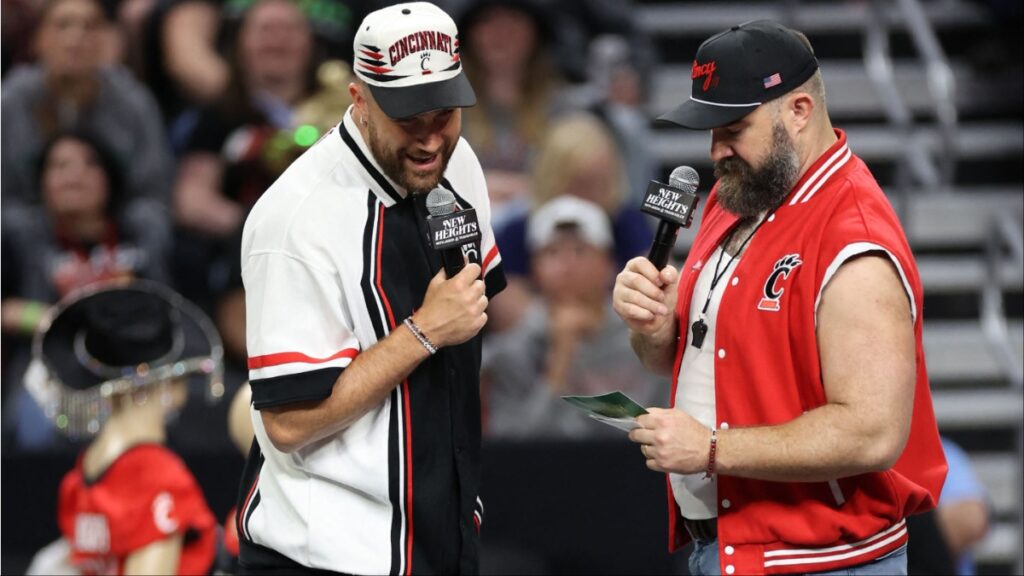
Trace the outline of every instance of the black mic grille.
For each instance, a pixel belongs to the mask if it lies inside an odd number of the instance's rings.
[[[427,196],[425,204],[430,215],[436,217],[450,214],[456,212],[456,199],[454,194],[450,191],[440,187],[437,187],[430,191]]]
[[[672,171],[669,178],[669,185],[688,193],[694,193],[699,186],[699,175],[696,170],[688,166],[679,166]]]

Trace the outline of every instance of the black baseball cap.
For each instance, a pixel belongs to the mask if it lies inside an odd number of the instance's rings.
[[[686,128],[703,130],[725,126],[739,120],[763,104],[788,93],[808,80],[818,68],[818,62],[811,50],[793,30],[768,20],[758,20],[734,26],[707,39],[698,49],[691,72],[692,83],[690,99],[657,119],[662,122],[669,122]]]

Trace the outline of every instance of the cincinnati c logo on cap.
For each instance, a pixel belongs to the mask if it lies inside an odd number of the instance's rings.
[[[703,92],[718,85],[719,77],[714,74],[716,70],[716,62],[712,61],[701,64],[695,59],[692,66],[691,79],[694,80],[706,76],[702,86]]]
[[[776,312],[780,310],[780,298],[786,290],[781,286],[788,278],[793,271],[803,263],[799,254],[789,254],[779,259],[775,264],[772,272],[766,281],[763,290],[763,297],[759,302],[757,308],[760,310]]]

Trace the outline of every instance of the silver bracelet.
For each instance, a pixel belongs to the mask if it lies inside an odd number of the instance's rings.
[[[411,316],[405,319],[403,323],[431,355],[437,354],[437,348],[422,332],[418,326],[414,322]]]

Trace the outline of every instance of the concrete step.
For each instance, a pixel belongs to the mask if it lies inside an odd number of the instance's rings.
[[[861,60],[823,60],[820,65],[827,92],[827,102],[829,113],[835,121],[858,120],[885,120],[886,114],[882,101]],[[1020,111],[1020,101],[1005,97],[1009,93],[1021,94],[1021,77],[1004,78],[982,73],[963,62],[953,62],[951,66],[954,74],[957,107],[961,115],[991,115],[1000,113],[1012,116]],[[648,114],[654,118],[672,109],[688,97],[691,89],[690,65],[664,64],[657,68],[652,78],[648,101]],[[920,118],[934,118],[934,109],[925,68],[920,61],[899,60],[894,63],[893,74],[899,92],[910,110]]]
[[[783,22],[809,35],[842,32],[856,32],[862,30],[868,21],[868,7],[866,2],[820,1],[799,3],[798,10],[788,10],[786,2],[693,2],[661,3],[637,6],[636,23],[638,28],[653,35],[671,37],[685,35],[705,36],[723,30],[740,22],[759,19],[770,19]],[[933,27],[940,29],[984,26],[990,22],[987,13],[976,4],[959,0],[924,1],[924,10]],[[901,12],[894,8],[884,14],[894,29],[903,29],[905,25]]]
[[[978,292],[991,282],[984,256],[976,255],[966,256],[952,255],[925,255],[916,257],[917,263],[923,286],[926,295],[950,293]],[[1003,290],[1021,290],[1024,286],[1024,265],[1007,256],[998,270],[998,281]]]
[[[923,337],[929,377],[934,387],[952,383],[1006,381],[1007,376],[992,347],[984,336],[979,322],[975,320],[929,320],[926,311]],[[1009,332],[1018,362],[1024,362],[1024,324],[1019,320],[1010,321]],[[1024,415],[1024,408],[1021,404],[1020,391],[1017,391],[1017,405],[1014,413]]]
[[[983,453],[969,455],[972,467],[979,480],[985,487],[990,504],[990,529],[985,538],[979,543],[974,551],[976,562],[982,564],[1009,564],[1015,561],[1020,551],[1021,535],[1021,525],[1018,517],[1021,494],[1022,463],[1018,455],[1010,453]]]
[[[981,483],[985,486],[990,501],[992,516],[1011,516],[1017,513],[1017,507],[1021,493],[1022,464],[1019,458],[1011,453],[982,453],[969,455],[972,467]]]
[[[989,531],[985,538],[979,543],[974,551],[975,560],[977,564],[991,564],[1012,565],[1020,554],[1022,538],[1021,526],[1019,522],[1006,521],[998,522],[991,526]]]
[[[954,247],[981,248],[992,231],[994,217],[999,214],[1008,213],[1020,220],[1024,219],[1024,185],[1012,186],[985,186],[959,187],[953,191],[936,193],[928,190],[911,190],[906,193],[907,205],[902,217],[902,222],[910,244],[915,250]],[[902,200],[890,193],[890,197],[895,205]]]
[[[933,386],[932,394],[936,419],[941,430],[978,430],[1019,427],[1024,419],[1024,397],[1021,390],[1008,388],[985,388],[974,390],[936,390]]]
[[[928,151],[934,153],[941,148],[941,135],[934,126],[924,125],[915,128],[908,134],[902,134],[886,124],[845,127],[849,143],[854,153],[867,162],[891,163],[899,159],[908,145],[924,147]],[[954,150],[958,160],[1018,159],[1024,152],[1024,125],[1020,121],[1008,122],[982,122],[960,123],[954,142]],[[666,128],[653,131],[649,145],[653,156],[662,165],[688,164],[705,167],[710,166],[710,132],[689,130],[678,128]]]

